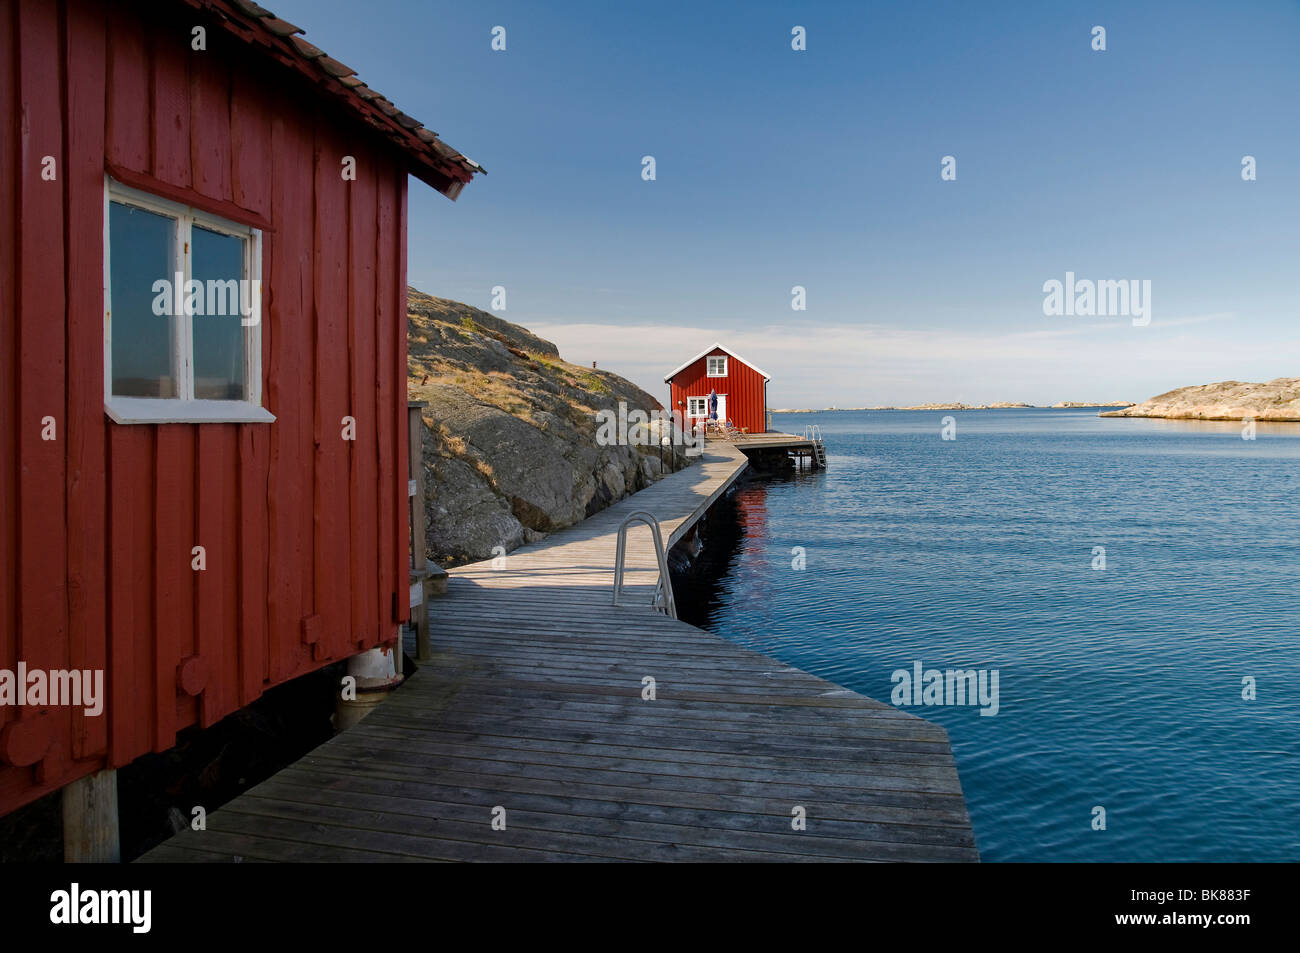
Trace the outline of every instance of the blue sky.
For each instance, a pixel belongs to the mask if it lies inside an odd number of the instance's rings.
[[[941,401],[1138,400],[1183,384],[1300,376],[1300,121],[1300,5],[1292,0],[1196,2],[870,3],[552,2],[455,4],[404,0],[276,0],[271,7],[396,103],[488,169],[454,204],[412,179],[408,278],[419,289],[488,309],[494,285],[507,288],[506,317],[558,343],[565,358],[618,371],[663,399],[662,375],[716,339],[770,372],[773,406],[861,406]],[[1151,324],[1136,328],[1128,318],[1044,316],[1044,281],[1078,278],[1151,280]],[[807,51],[790,49],[794,25],[807,28]],[[807,288],[807,311],[790,309],[794,285]],[[491,50],[491,29],[505,26],[507,50]],[[944,155],[956,157],[956,180],[939,178]],[[1093,26],[1106,27],[1106,52],[1091,49]],[[1245,154],[1256,157],[1257,181],[1240,177]],[[641,180],[644,155],[655,156],[657,179]]]

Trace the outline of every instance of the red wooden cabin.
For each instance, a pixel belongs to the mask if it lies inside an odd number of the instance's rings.
[[[408,172],[453,199],[479,169],[301,37],[299,29],[246,0],[0,0],[0,154],[5,172],[0,192],[0,510],[0,670],[103,670],[106,696],[102,714],[56,704],[0,707],[0,815],[85,775],[172,747],[180,728],[212,725],[278,683],[398,638],[408,607],[406,388],[406,221]],[[177,275],[208,289],[205,310],[176,309],[148,283]],[[255,295],[261,313],[214,314],[212,282],[221,296],[230,281]]]
[[[668,374],[664,379],[670,386],[670,409],[682,412],[687,426],[703,421],[709,417],[708,398],[712,392],[718,395],[717,418],[721,421],[731,420],[735,427],[751,433],[766,432],[766,386],[771,378],[765,372],[720,344],[716,343]]]

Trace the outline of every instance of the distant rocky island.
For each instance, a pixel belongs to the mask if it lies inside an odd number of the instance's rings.
[[[1133,402],[1129,401],[1097,402],[1082,402],[1067,401],[1055,403],[1051,407],[1055,409],[1064,408],[1071,409],[1097,407],[1126,407],[1133,406]]]
[[[1300,378],[1278,378],[1265,383],[1229,381],[1178,388],[1128,408],[1100,413],[1102,417],[1135,417],[1212,420],[1239,420],[1250,418],[1260,421],[1300,421]]]
[[[878,408],[883,409],[914,410],[976,410],[999,409],[1032,409],[1034,405],[1021,402],[998,402],[990,404],[970,405],[959,402],[951,403],[930,403],[890,408]]]
[[[810,408],[774,408],[771,413],[819,413],[830,412],[903,410],[908,411],[963,410],[1020,409],[1041,409],[1046,405],[1036,405],[1020,402],[998,402],[987,404],[973,405],[957,402],[951,403],[930,403],[906,406],[881,406],[844,408],[832,407],[818,409]],[[1130,401],[1091,402],[1064,401],[1049,406],[1053,409],[1105,407],[1130,407],[1134,403]]]

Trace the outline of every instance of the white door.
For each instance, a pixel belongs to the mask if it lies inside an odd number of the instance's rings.
[[[718,398],[717,417],[718,421],[724,423],[728,419],[726,411],[726,395],[720,394],[719,393]]]

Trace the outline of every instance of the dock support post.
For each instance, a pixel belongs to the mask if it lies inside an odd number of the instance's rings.
[[[121,861],[116,769],[106,769],[72,782],[62,789],[64,860],[69,863],[117,863]]]
[[[401,657],[402,647],[400,637],[390,649],[377,647],[350,658],[347,663],[347,674],[353,681],[353,697],[347,698],[341,691],[336,697],[334,726],[336,732],[342,732],[353,726],[385,700],[403,681]]]
[[[410,583],[412,592],[418,591],[419,599],[412,598],[411,621],[416,633],[416,660],[422,662],[432,660],[431,640],[425,583],[428,573],[426,559],[425,528],[425,469],[423,463],[423,428],[422,411],[428,402],[420,401],[408,401],[408,486],[410,501],[411,551]]]

